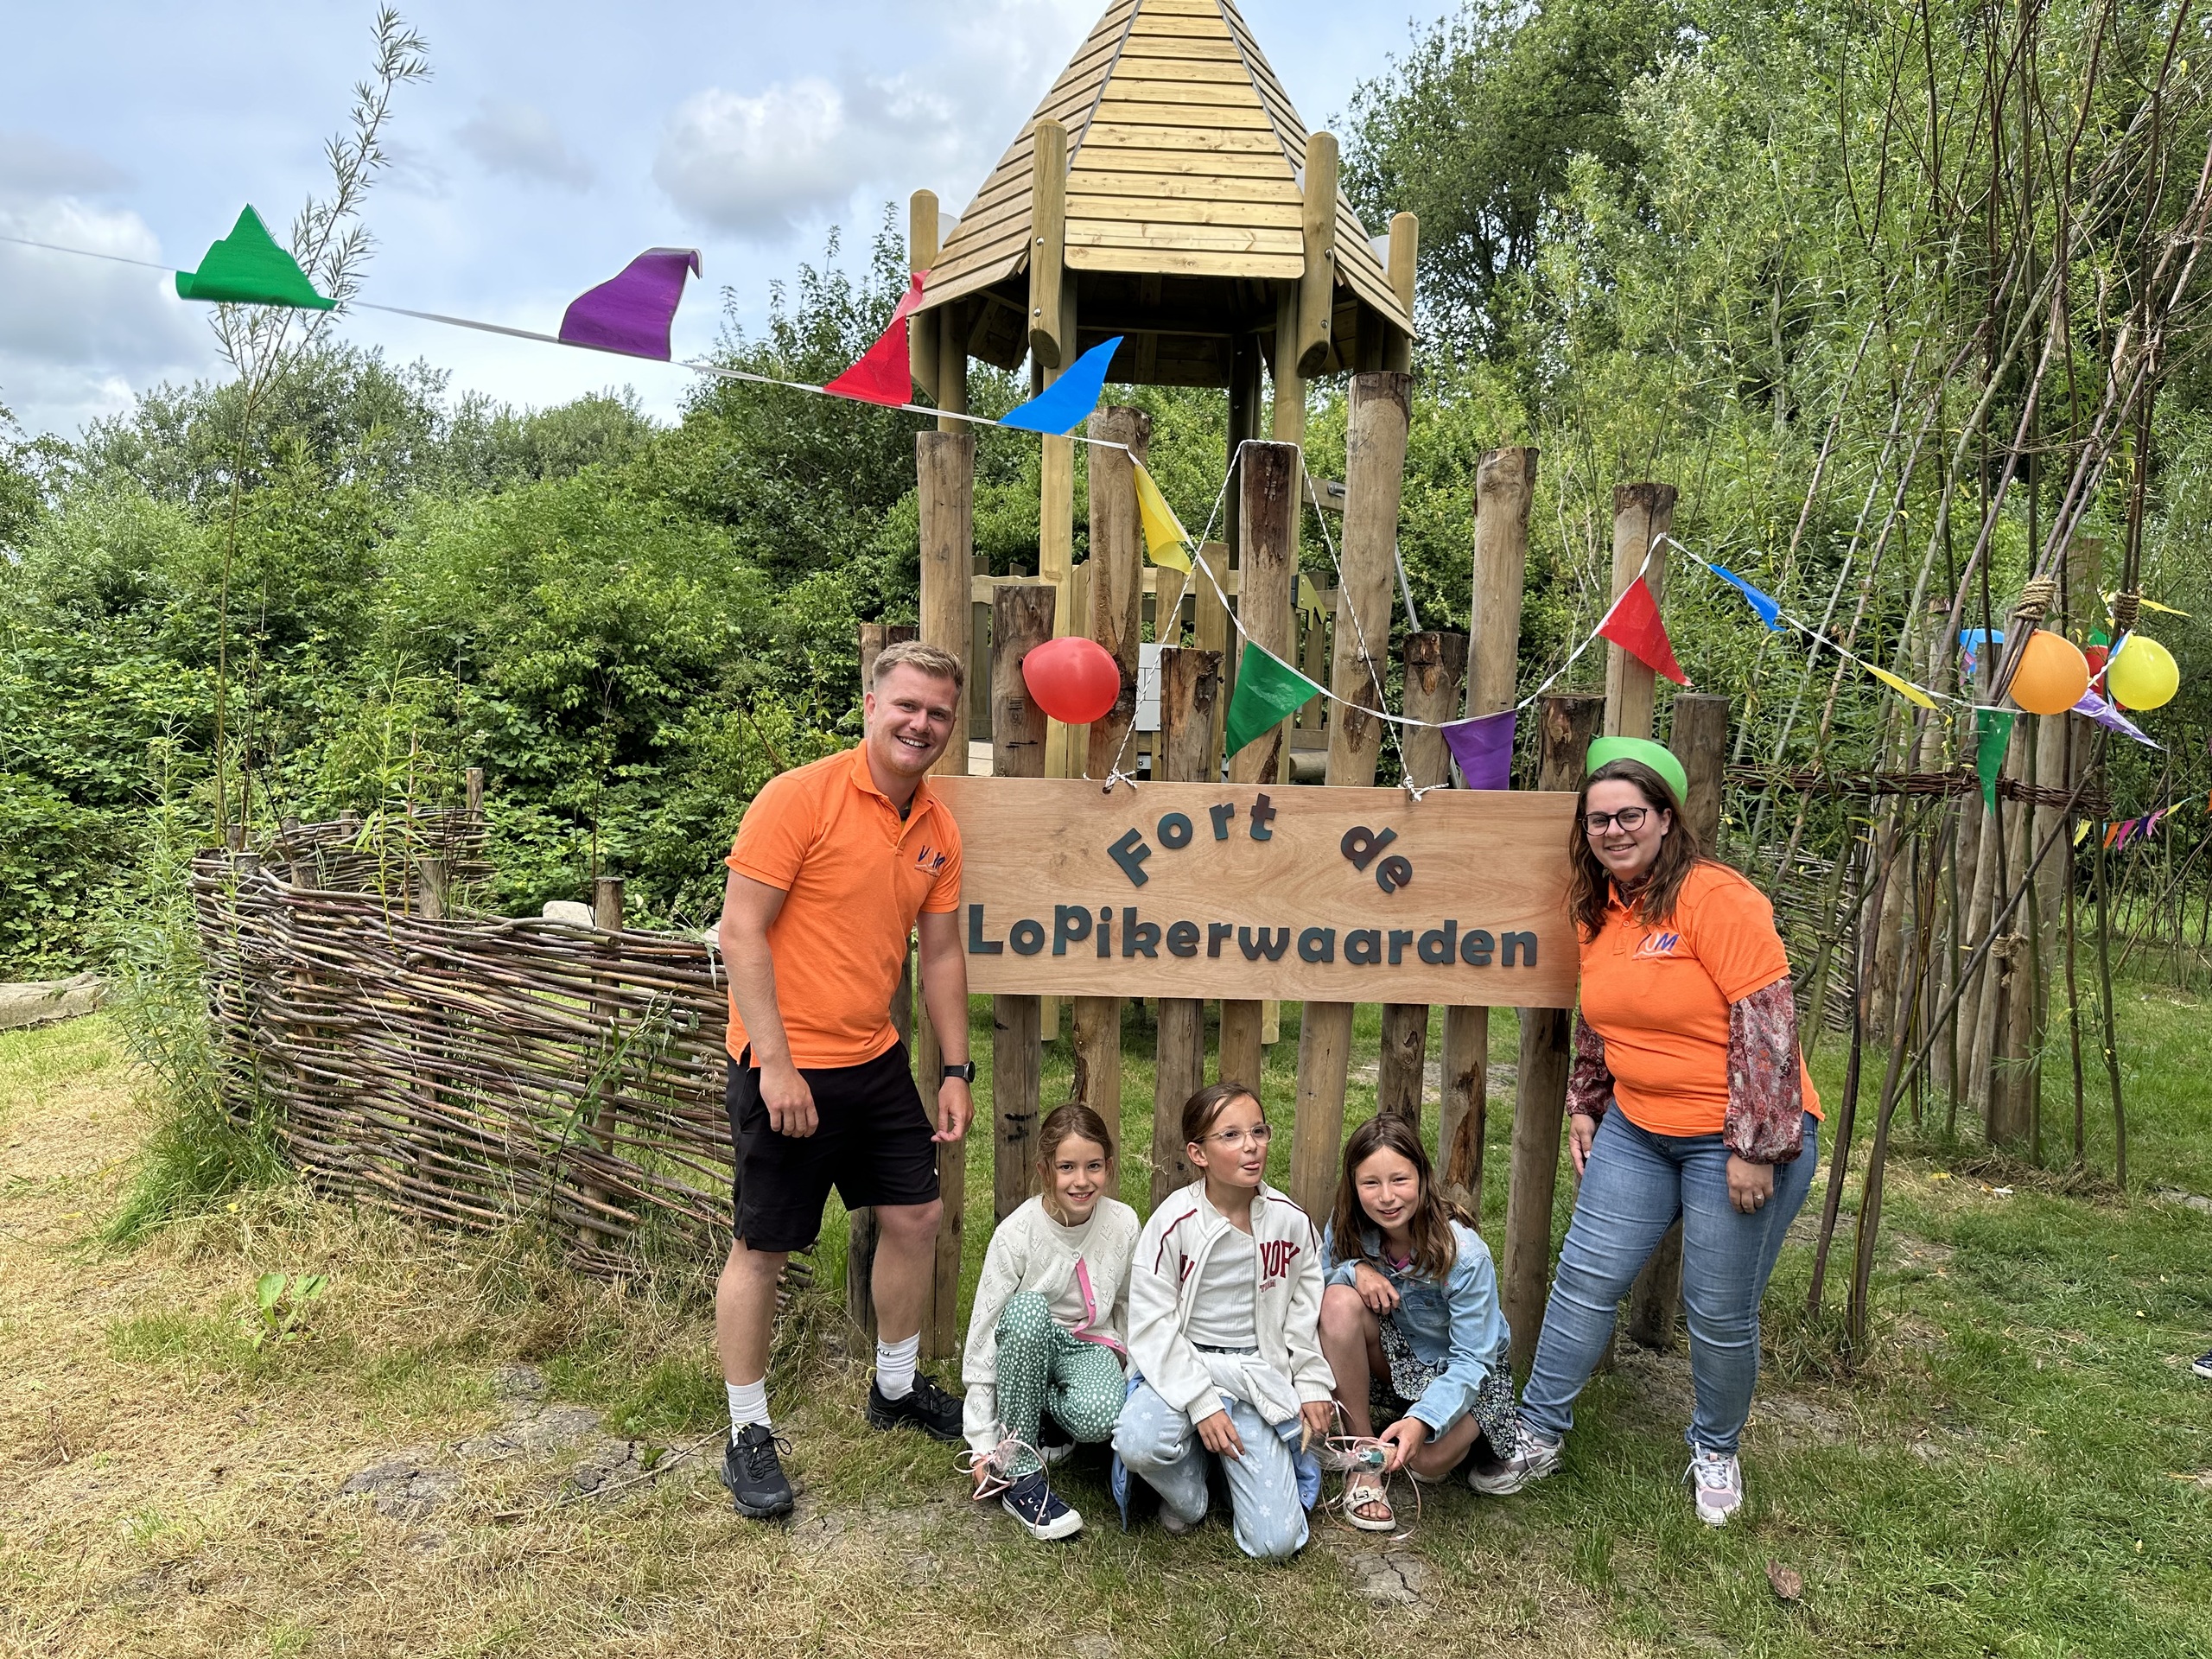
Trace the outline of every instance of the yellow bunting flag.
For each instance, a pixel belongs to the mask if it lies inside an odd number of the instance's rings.
[[[1916,706],[1931,709],[1936,707],[1935,702],[1925,691],[1895,675],[1871,664],[1862,662],[1862,665],[1878,680]]]
[[[1325,620],[1325,612],[1319,593],[1309,575],[1300,572],[1298,585],[1298,608],[1304,613],[1317,625]]]
[[[1185,546],[1188,537],[1154,480],[1141,463],[1134,467],[1140,515],[1149,558],[1154,565],[1174,569],[1187,574],[1193,569]]]
[[[2190,613],[2174,608],[2146,597],[2138,595],[2138,602],[2142,609],[2184,619],[2190,620]],[[2119,596],[2117,591],[2105,595],[2106,601],[2109,605],[2116,601]]]

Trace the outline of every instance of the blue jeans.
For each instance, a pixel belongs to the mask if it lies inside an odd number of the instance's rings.
[[[1220,1396],[1245,1452],[1243,1459],[1221,1459],[1231,1497],[1233,1531],[1236,1544],[1246,1555],[1262,1560],[1288,1560],[1306,1542],[1308,1528],[1291,1447],[1249,1402],[1224,1395]],[[1208,1513],[1208,1452],[1189,1417],[1164,1402],[1147,1382],[1136,1387],[1123,1407],[1114,1435],[1114,1447],[1129,1471],[1147,1481],[1179,1519],[1194,1524]]]
[[[1693,1446],[1733,1453],[1748,1415],[1760,1360],[1758,1307],[1787,1231],[1805,1200],[1817,1165],[1817,1120],[1806,1115],[1802,1150],[1796,1160],[1776,1166],[1772,1197],[1755,1215],[1742,1215],[1729,1202],[1726,1173],[1728,1153],[1719,1134],[1679,1138],[1652,1134],[1635,1126],[1616,1105],[1600,1119],[1562,1249],[1521,1409],[1523,1421],[1545,1438],[1557,1441],[1572,1427],[1573,1402],[1608,1346],[1618,1304],[1658,1243],[1679,1215],[1683,1224],[1681,1304],[1688,1328],[1695,1404],[1688,1437]]]

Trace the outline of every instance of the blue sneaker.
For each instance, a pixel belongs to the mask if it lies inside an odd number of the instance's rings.
[[[2192,1363],[2191,1369],[2196,1376],[2212,1380],[2212,1351],[2208,1351],[2205,1354],[2198,1357]]]
[[[1043,1542],[1069,1538],[1082,1529],[1081,1515],[1052,1492],[1041,1469],[1017,1481],[1001,1497],[1001,1507],[1024,1526],[1033,1537]]]

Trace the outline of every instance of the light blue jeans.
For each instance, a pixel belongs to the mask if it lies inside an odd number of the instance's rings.
[[[1688,1330],[1695,1404],[1687,1437],[1693,1446],[1733,1453],[1749,1414],[1760,1357],[1758,1308],[1787,1231],[1807,1197],[1817,1164],[1817,1120],[1806,1114],[1802,1149],[1795,1161],[1776,1166],[1773,1197],[1754,1215],[1739,1214],[1729,1202],[1726,1173],[1728,1154],[1719,1134],[1680,1138],[1652,1134],[1635,1126],[1616,1105],[1600,1119],[1562,1249],[1521,1409],[1523,1421],[1542,1436],[1557,1441],[1573,1425],[1573,1403],[1608,1347],[1618,1305],[1657,1243],[1679,1215],[1683,1224],[1681,1305]]]
[[[1223,1394],[1220,1397],[1245,1451],[1242,1459],[1222,1459],[1231,1497],[1234,1537],[1241,1551],[1258,1560],[1287,1560],[1307,1541],[1307,1516],[1300,1498],[1292,1448],[1249,1403]],[[1129,1471],[1149,1484],[1179,1519],[1194,1523],[1204,1517],[1209,1507],[1207,1465],[1210,1457],[1190,1418],[1167,1403],[1147,1384],[1138,1384],[1123,1407],[1114,1436],[1114,1448]]]

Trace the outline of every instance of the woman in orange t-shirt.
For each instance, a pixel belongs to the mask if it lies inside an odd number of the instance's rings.
[[[1759,1354],[1758,1306],[1787,1230],[1805,1199],[1817,1160],[1818,1106],[1799,1051],[1789,964],[1766,899],[1734,869],[1705,856],[1682,813],[1681,764],[1656,743],[1614,739],[1595,746],[1572,836],[1570,904],[1580,941],[1581,1001],[1568,1093],[1571,1147],[1581,1183],[1522,1401],[1519,1436],[1509,1456],[1473,1473],[1476,1490],[1507,1493],[1555,1468],[1574,1400],[1609,1344],[1618,1305],[1670,1225],[1682,1221],[1682,1293],[1694,1389],[1690,1474],[1700,1519],[1720,1526],[1742,1505],[1743,1478],[1736,1452],[1756,1382]]]

